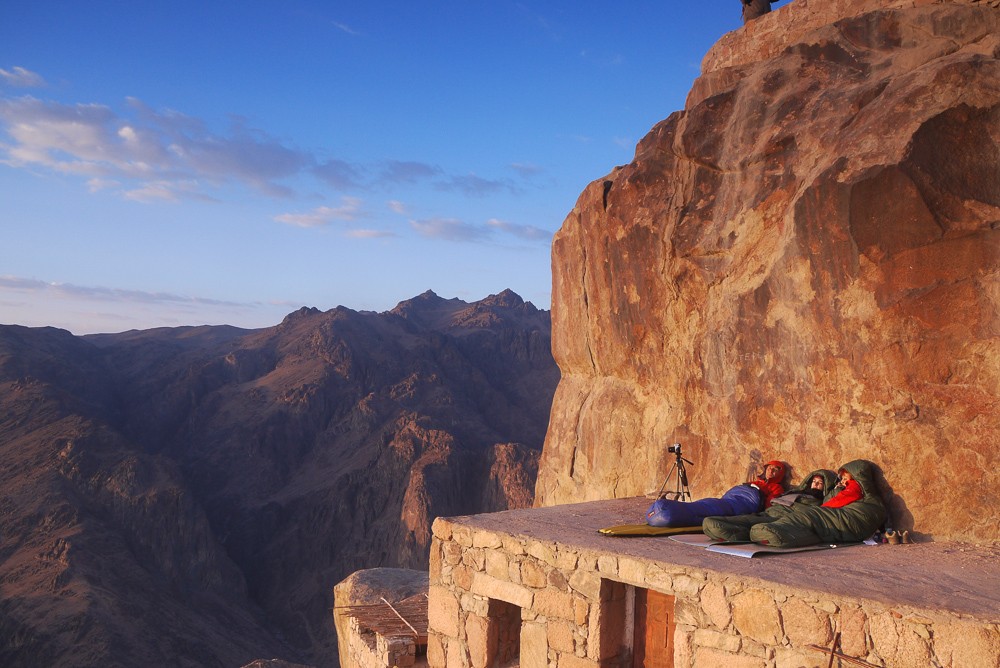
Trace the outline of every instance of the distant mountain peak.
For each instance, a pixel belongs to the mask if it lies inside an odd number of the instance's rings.
[[[457,298],[447,299],[442,298],[431,290],[427,291],[411,299],[399,302],[389,313],[403,318],[422,326],[434,329],[439,327],[442,321],[447,320],[455,312],[467,306],[467,303]]]
[[[486,306],[509,307],[507,308],[524,306],[525,302],[519,295],[508,288],[497,294],[489,296],[479,302],[481,304]]]
[[[412,299],[401,302],[389,313],[403,318],[421,327],[442,331],[455,328],[478,329],[493,327],[513,318],[517,321],[524,317],[533,317],[541,313],[531,302],[526,302],[516,293],[508,288],[496,294],[492,294],[481,300],[469,303],[457,298],[444,299],[429,290]]]
[[[288,314],[283,320],[281,324],[284,324],[296,321],[303,318],[320,314],[321,312],[317,307],[309,307],[303,306],[297,310]]]
[[[400,302],[393,308],[391,312],[408,312],[417,309],[435,308],[447,303],[465,303],[460,300],[455,298],[449,300],[441,297],[432,290],[429,289],[415,297]]]

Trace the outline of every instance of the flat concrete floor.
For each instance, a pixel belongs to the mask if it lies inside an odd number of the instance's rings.
[[[638,497],[448,518],[450,523],[563,544],[596,552],[693,567],[702,570],[751,578],[838,597],[869,599],[891,606],[898,605],[970,615],[986,623],[1000,623],[1000,545],[976,545],[950,542],[926,542],[903,545],[853,546],[827,550],[758,556],[751,559],[715,553],[673,541],[666,537],[611,537],[598,533],[599,528],[628,523],[641,523],[652,499]]]

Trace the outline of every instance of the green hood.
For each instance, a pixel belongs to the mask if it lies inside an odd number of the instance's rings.
[[[854,460],[842,466],[839,470],[845,470],[853,476],[863,490],[863,498],[842,508],[816,508],[814,513],[806,518],[812,529],[824,542],[839,542],[860,541],[869,537],[885,520],[886,510],[875,483],[874,466],[871,462],[864,460]]]
[[[868,500],[872,497],[879,498],[879,503],[881,503],[875,483],[873,466],[871,462],[859,459],[844,464],[838,471],[838,482],[839,480],[839,471],[847,471],[860,485],[864,493],[863,500]]]
[[[827,469],[819,469],[811,472],[797,485],[789,489],[789,493],[800,493],[804,492],[809,488],[809,484],[814,476],[819,475],[824,478],[824,486],[823,493],[824,499],[829,496],[838,482],[838,475],[831,470]]]

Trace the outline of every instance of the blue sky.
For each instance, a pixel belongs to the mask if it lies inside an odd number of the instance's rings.
[[[183,325],[272,326],[300,306],[383,311],[426,290],[472,302],[509,287],[541,308],[550,308],[550,238],[589,182],[630,161],[637,141],[657,122],[681,107],[705,53],[718,38],[741,25],[737,0],[605,3],[552,1],[328,2],[301,0],[167,2],[3,0],[0,14],[0,323],[62,327],[78,334]]]

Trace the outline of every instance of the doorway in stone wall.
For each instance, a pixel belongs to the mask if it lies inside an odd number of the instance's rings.
[[[674,668],[674,630],[675,624],[674,597],[653,590],[634,588],[634,615],[633,650],[632,668]]]
[[[499,668],[511,668],[519,666],[521,622],[521,607],[495,599],[489,599],[490,638],[488,642],[494,649],[490,654],[487,665]]]

